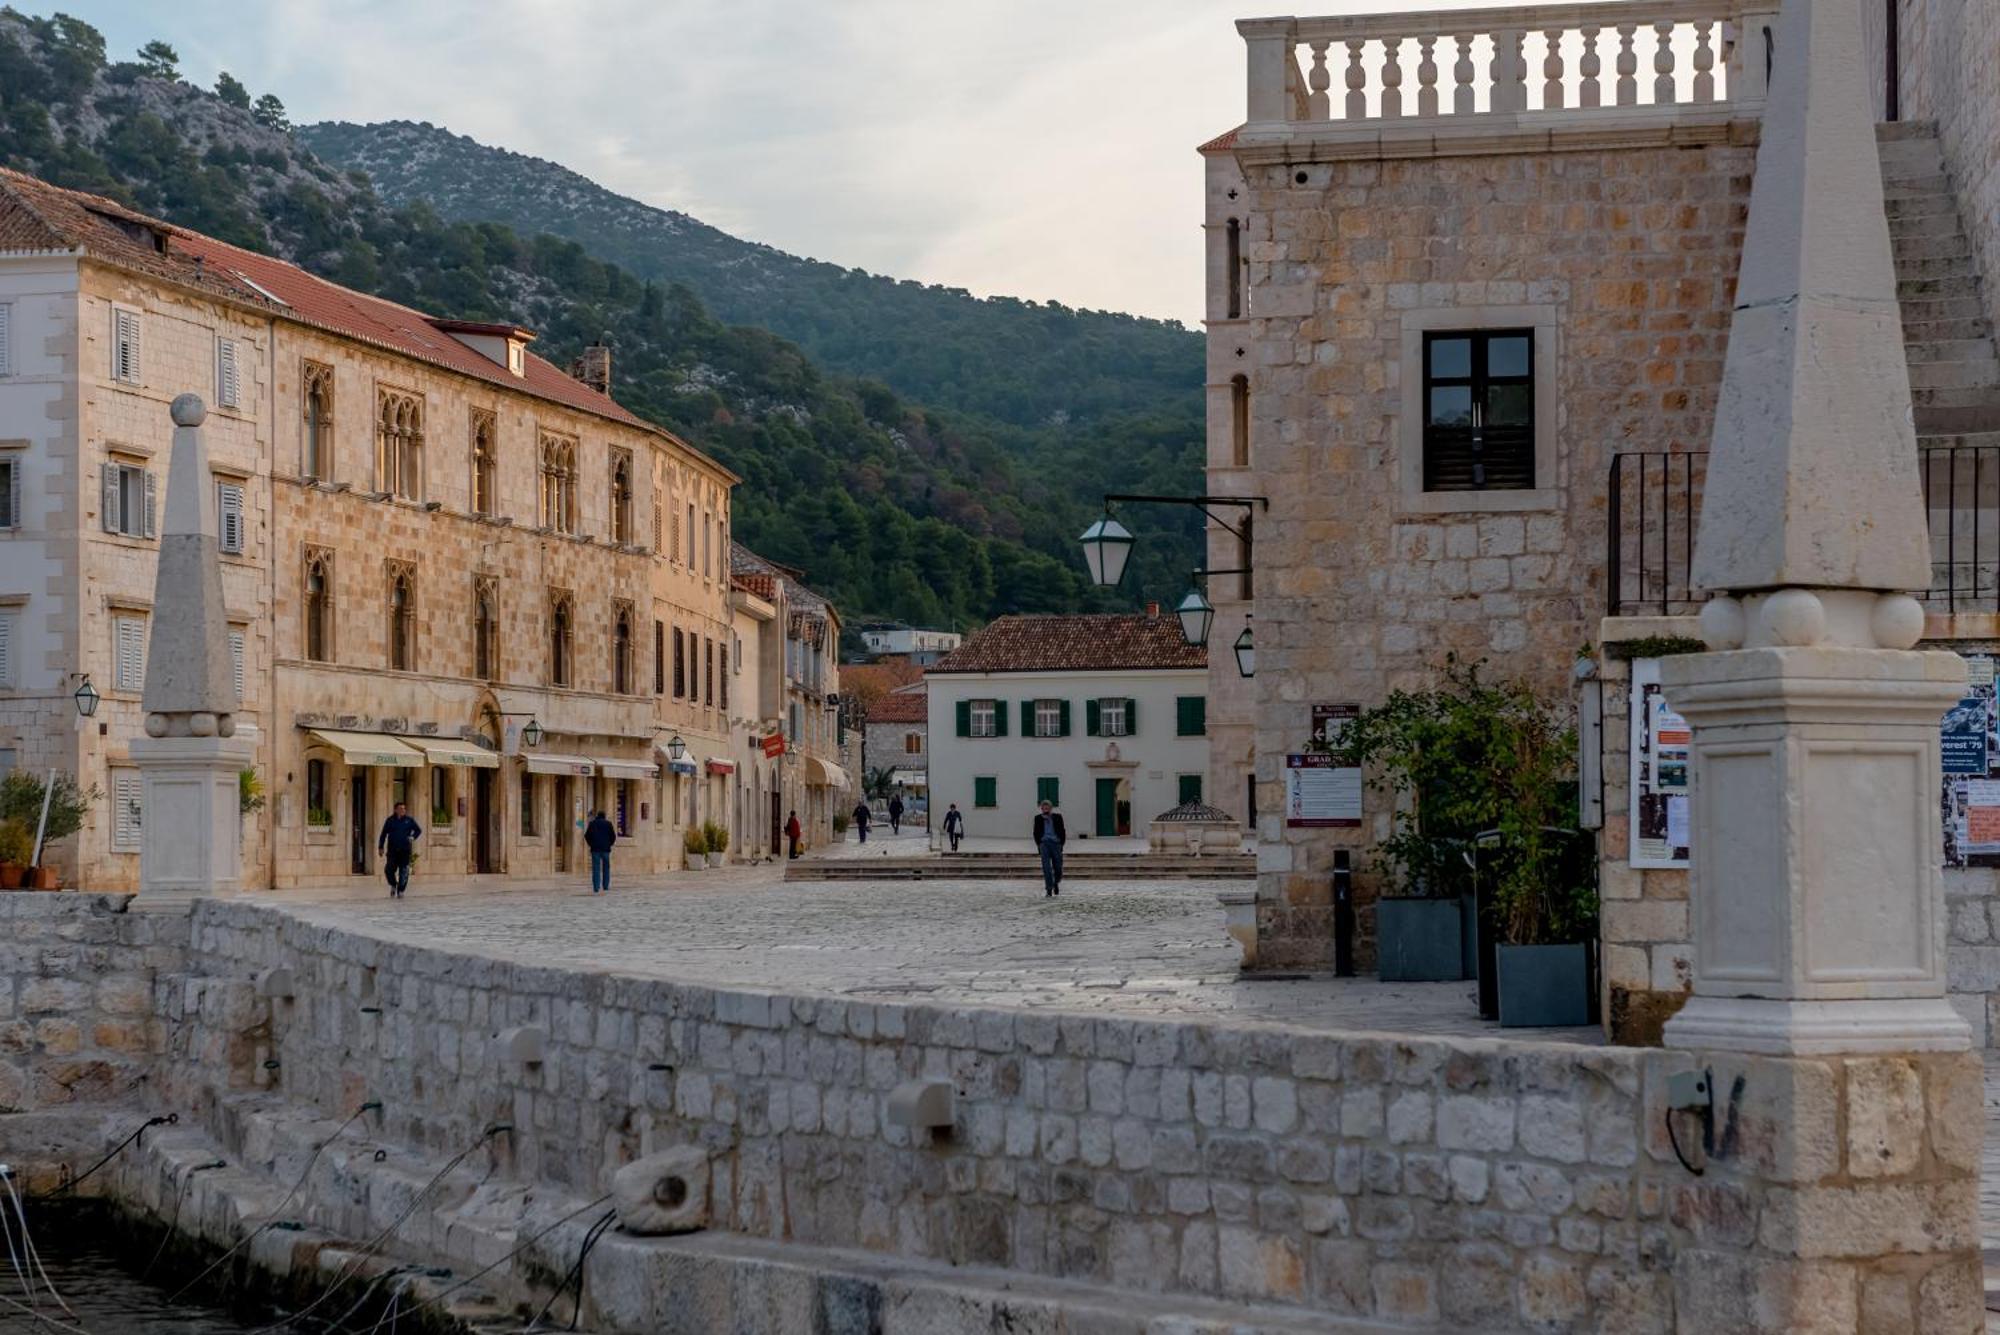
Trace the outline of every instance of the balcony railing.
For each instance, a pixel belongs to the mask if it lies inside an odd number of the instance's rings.
[[[1644,108],[1759,109],[1765,97],[1777,0],[1600,0],[1596,3],[1536,4],[1510,7],[1337,17],[1249,19],[1237,23],[1248,54],[1248,134],[1294,131],[1316,123],[1393,124],[1418,130],[1530,112],[1570,112],[1598,116]]]
[[[1695,614],[1706,599],[1691,586],[1692,556],[1706,476],[1707,451],[1678,453],[1628,452],[1613,456],[1607,493],[1607,612],[1614,616]],[[1919,450],[1919,466],[1928,517],[1932,557],[1932,587],[1916,594],[1930,612],[2000,614],[2000,446],[1954,446]]]

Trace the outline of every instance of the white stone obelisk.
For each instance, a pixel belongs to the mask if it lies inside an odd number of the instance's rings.
[[[1664,1030],[1668,1046],[1785,1054],[1939,1051],[1967,1047],[1970,1032],[1946,999],[1939,787],[1939,718],[1964,693],[1965,669],[1955,654],[1913,651],[1925,628],[1921,605],[1906,592],[1929,586],[1930,558],[1895,277],[1863,51],[1860,0],[1787,0],[1782,10],[1692,576],[1715,596],[1700,618],[1710,653],[1667,659],[1661,677],[1675,708],[1693,722],[1694,996]]]
[[[141,899],[150,900],[237,890],[241,879],[239,772],[252,763],[254,744],[235,735],[239,698],[234,684],[221,577],[213,484],[200,428],[206,414],[200,397],[185,393],[170,405],[174,429],[144,683],[145,737],[134,739],[130,748],[142,780]]]

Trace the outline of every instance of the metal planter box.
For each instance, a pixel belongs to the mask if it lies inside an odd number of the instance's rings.
[[[1524,946],[1500,944],[1496,951],[1499,1022],[1502,1027],[1556,1027],[1583,1026],[1590,1023],[1590,975],[1588,949],[1584,943]]]
[[[1464,967],[1464,913],[1459,897],[1439,899],[1417,898],[1384,898],[1377,903],[1378,975],[1385,982],[1459,981],[1467,977]]]

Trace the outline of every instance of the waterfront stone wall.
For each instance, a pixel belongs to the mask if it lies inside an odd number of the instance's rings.
[[[1806,1297],[1822,1311],[1975,1309],[1979,1067],[1972,1057],[1799,1062],[1492,1040],[1445,1040],[768,995],[535,967],[378,940],[250,903],[200,905],[184,952],[161,915],[116,912],[113,899],[19,894],[8,905],[19,937],[106,936],[98,986],[67,1013],[111,1013],[124,986],[150,998],[151,1102],[215,1124],[228,1094],[267,1088],[326,1118],[379,1098],[383,1137],[443,1158],[498,1121],[501,1174],[594,1195],[622,1162],[675,1144],[700,1144],[712,1155],[714,1225],[756,1236],[1157,1291],[1279,1302],[1324,1311],[1505,1329],[1671,1330],[1678,1312],[1702,1329],[1855,1329],[1794,1324]],[[915,1077],[949,1079],[958,1093],[954,1126],[933,1137],[886,1122],[888,1092]],[[1708,1065],[1718,1097],[1711,1132],[1691,1113],[1675,1116],[1679,1147],[1706,1175],[1682,1169],[1666,1133],[1669,1074]],[[503,1033],[527,1025],[546,1033],[541,1062],[511,1061]],[[1784,1288],[1762,1325],[1740,1322],[1750,1295]],[[15,956],[15,1001],[34,985]]]

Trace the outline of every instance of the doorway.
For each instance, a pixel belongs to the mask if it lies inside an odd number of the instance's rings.
[[[496,769],[477,768],[473,770],[471,825],[473,836],[473,872],[480,874],[490,874],[498,871],[498,850],[500,839],[498,803],[496,799]]]
[[[569,851],[573,820],[573,779],[567,776],[556,776],[554,784],[554,802],[552,814],[552,824],[554,872],[561,873],[569,871]]]
[[[369,858],[371,847],[369,828],[368,791],[369,770],[365,768],[357,768],[350,778],[351,849],[350,869],[353,874],[364,875],[370,872]]]
[[[769,813],[769,852],[772,857],[778,857],[782,849],[782,829],[781,794],[774,788],[770,794]]]
[[[1129,835],[1131,831],[1131,806],[1129,781],[1121,778],[1098,778],[1095,782],[1095,834],[1099,837],[1116,837]]]

